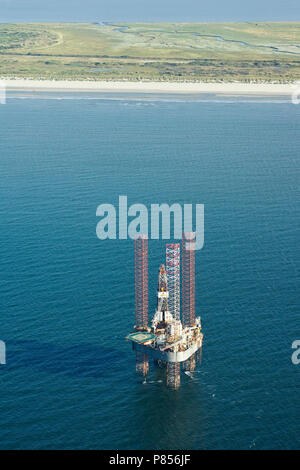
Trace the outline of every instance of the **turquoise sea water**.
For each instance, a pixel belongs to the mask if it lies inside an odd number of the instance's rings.
[[[300,107],[283,100],[205,98],[196,100],[168,97],[57,95],[10,97],[5,106],[0,105],[0,231],[0,310],[1,314],[0,337],[7,344],[7,364],[0,367],[0,449],[40,448],[159,449],[297,448],[299,444],[299,367],[291,363],[291,343],[300,337],[298,302],[299,276],[299,228],[296,211],[299,200],[299,129]],[[183,374],[181,387],[176,393],[165,388],[162,371],[152,368],[146,385],[135,374],[135,356],[124,339],[134,323],[134,262],[132,241],[101,241],[96,238],[96,207],[105,201],[117,205],[120,194],[128,196],[128,203],[205,203],[205,247],[196,254],[197,309],[202,318],[205,337],[202,362],[192,378]],[[153,313],[157,269],[164,255],[162,242],[150,241],[150,306]]]

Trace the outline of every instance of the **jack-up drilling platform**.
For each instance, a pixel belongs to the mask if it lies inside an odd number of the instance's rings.
[[[180,313],[180,243],[166,244],[166,265],[162,264],[159,269],[158,278],[157,299],[156,310],[151,322],[151,326],[148,325],[148,240],[146,236],[139,236],[135,241],[135,306],[136,320],[133,333],[129,334],[126,338],[132,342],[132,346],[136,353],[136,371],[146,377],[149,369],[149,357],[153,358],[158,365],[166,366],[167,374],[167,386],[175,389],[180,386],[180,363],[185,371],[193,371],[200,355],[203,341],[203,334],[201,330],[201,318],[195,316],[195,232],[184,232],[182,239],[182,319]]]

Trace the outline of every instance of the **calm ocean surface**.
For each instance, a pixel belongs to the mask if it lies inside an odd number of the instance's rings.
[[[115,449],[229,449],[299,448],[300,415],[299,396],[300,367],[291,363],[291,343],[300,337],[298,300],[299,280],[299,228],[296,211],[299,201],[299,129],[300,107],[283,100],[204,99],[196,101],[181,99],[110,96],[93,99],[80,95],[27,97],[11,97],[0,109],[0,231],[0,308],[1,313],[0,338],[7,344],[7,364],[0,367],[0,449],[106,448]],[[205,247],[196,254],[197,308],[203,322],[204,340],[202,363],[192,377],[183,374],[181,388],[175,392],[165,388],[162,371],[152,368],[146,385],[135,374],[135,356],[124,339],[134,323],[134,262],[132,241],[101,241],[96,238],[96,207],[105,202],[117,205],[119,195],[128,195],[128,203],[205,203]],[[150,308],[154,310],[157,269],[164,256],[164,243],[152,241],[150,245]]]

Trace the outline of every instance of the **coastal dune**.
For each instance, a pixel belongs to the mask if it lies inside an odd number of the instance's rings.
[[[238,82],[224,83],[184,82],[165,82],[143,81],[69,81],[47,80],[15,79],[6,79],[1,81],[8,91],[50,91],[95,92],[107,92],[111,93],[115,92],[130,93],[171,93],[194,94],[202,94],[206,93],[232,95],[260,95],[264,96],[285,95],[292,95],[298,87],[294,84],[256,83],[244,83]]]

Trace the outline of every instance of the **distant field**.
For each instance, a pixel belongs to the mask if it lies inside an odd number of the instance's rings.
[[[193,81],[265,81],[288,82],[300,80],[300,23],[131,23],[81,24],[35,23],[33,24],[0,24],[0,77],[14,77],[83,80],[152,80]]]

